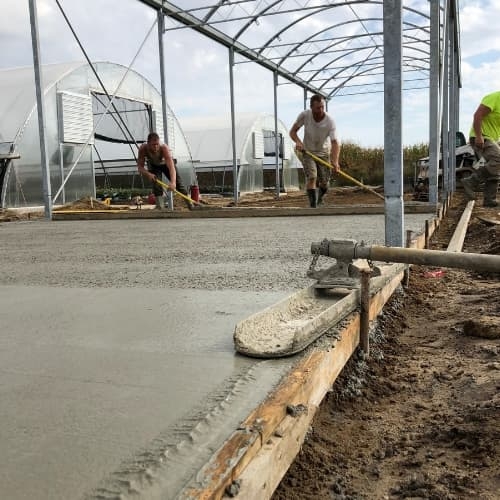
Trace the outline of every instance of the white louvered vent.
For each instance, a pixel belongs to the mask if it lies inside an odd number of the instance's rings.
[[[289,140],[287,138],[283,137],[284,145],[284,149],[283,153],[284,155],[284,159],[287,160],[291,159],[292,155],[293,146],[292,145],[293,143]]]
[[[92,101],[90,95],[79,94],[67,92],[58,92],[59,129],[60,142],[67,143],[85,144],[93,130],[93,122]],[[93,134],[88,144],[94,144],[94,139]]]
[[[264,158],[264,140],[262,131],[254,131],[253,134],[253,157],[256,159],[260,159]]]

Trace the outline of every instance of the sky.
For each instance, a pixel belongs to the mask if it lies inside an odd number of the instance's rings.
[[[187,28],[166,32],[164,36],[168,103],[182,124],[182,119],[200,116],[230,116],[228,49]],[[156,13],[137,0],[59,0],[90,58],[94,61],[110,61],[128,66],[131,62],[156,18]],[[500,31],[491,19],[500,19],[500,2],[496,0],[460,0],[461,77],[459,129],[467,135],[471,124],[472,116],[483,96],[500,88]],[[333,97],[327,109],[336,121],[338,133],[342,142],[353,142],[363,147],[383,147],[383,93],[374,93],[354,96]],[[1,0],[2,12],[0,19],[0,69],[33,65],[28,2],[16,0]],[[84,60],[83,55],[62,17],[55,0],[37,0],[40,40],[41,60],[43,64]],[[236,111],[274,113],[273,74],[254,63],[246,62],[237,64],[234,71]],[[422,90],[405,91],[403,98],[403,145],[428,143],[428,91]],[[278,117],[289,129],[303,108],[303,90],[280,79],[278,90]],[[132,67],[160,89],[157,31],[155,27]],[[407,0],[402,4],[423,2],[427,0]]]

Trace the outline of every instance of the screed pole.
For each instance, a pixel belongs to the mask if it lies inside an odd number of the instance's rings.
[[[465,269],[478,271],[495,272],[500,272],[500,255],[481,254],[407,248],[376,246],[367,246],[360,244],[353,240],[324,240],[318,243],[311,243],[311,253],[323,255],[346,261],[351,261],[357,259],[365,259],[370,261],[403,263]]]

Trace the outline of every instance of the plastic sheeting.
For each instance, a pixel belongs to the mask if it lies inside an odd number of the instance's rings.
[[[143,142],[151,129],[163,136],[161,95],[150,82],[134,71],[129,71],[122,83],[127,68],[113,63],[101,62],[94,65],[109,94],[113,95],[122,82],[109,114],[99,121],[109,101],[88,63],[78,62],[43,66],[42,75],[45,110],[47,146],[52,194],[56,193],[65,179],[71,174],[55,203],[66,203],[88,196],[95,196],[95,176],[122,176],[123,187],[141,186],[136,165],[137,148],[134,143]],[[33,68],[29,67],[10,70],[0,70],[0,141],[12,145],[21,158],[10,161],[5,171],[0,189],[2,207],[15,207],[43,205],[42,177]],[[177,120],[168,108],[169,144],[178,162],[179,173],[186,185],[196,184],[196,176],[188,146]],[[92,131],[97,123],[96,133],[102,140],[96,139]],[[108,165],[105,172],[101,166]],[[120,167],[112,170],[111,165]],[[69,97],[62,100],[61,95]]]

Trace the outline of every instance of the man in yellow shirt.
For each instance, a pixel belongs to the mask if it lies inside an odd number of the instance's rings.
[[[500,175],[500,147],[498,143],[500,139],[500,90],[484,97],[474,114],[472,127],[470,133],[470,143],[477,155],[484,158],[486,162],[484,166],[479,167],[478,171],[461,181],[468,199],[475,199],[475,192],[480,189],[480,183],[484,181],[483,200],[483,206],[488,207],[495,207],[499,205],[496,199]]]

